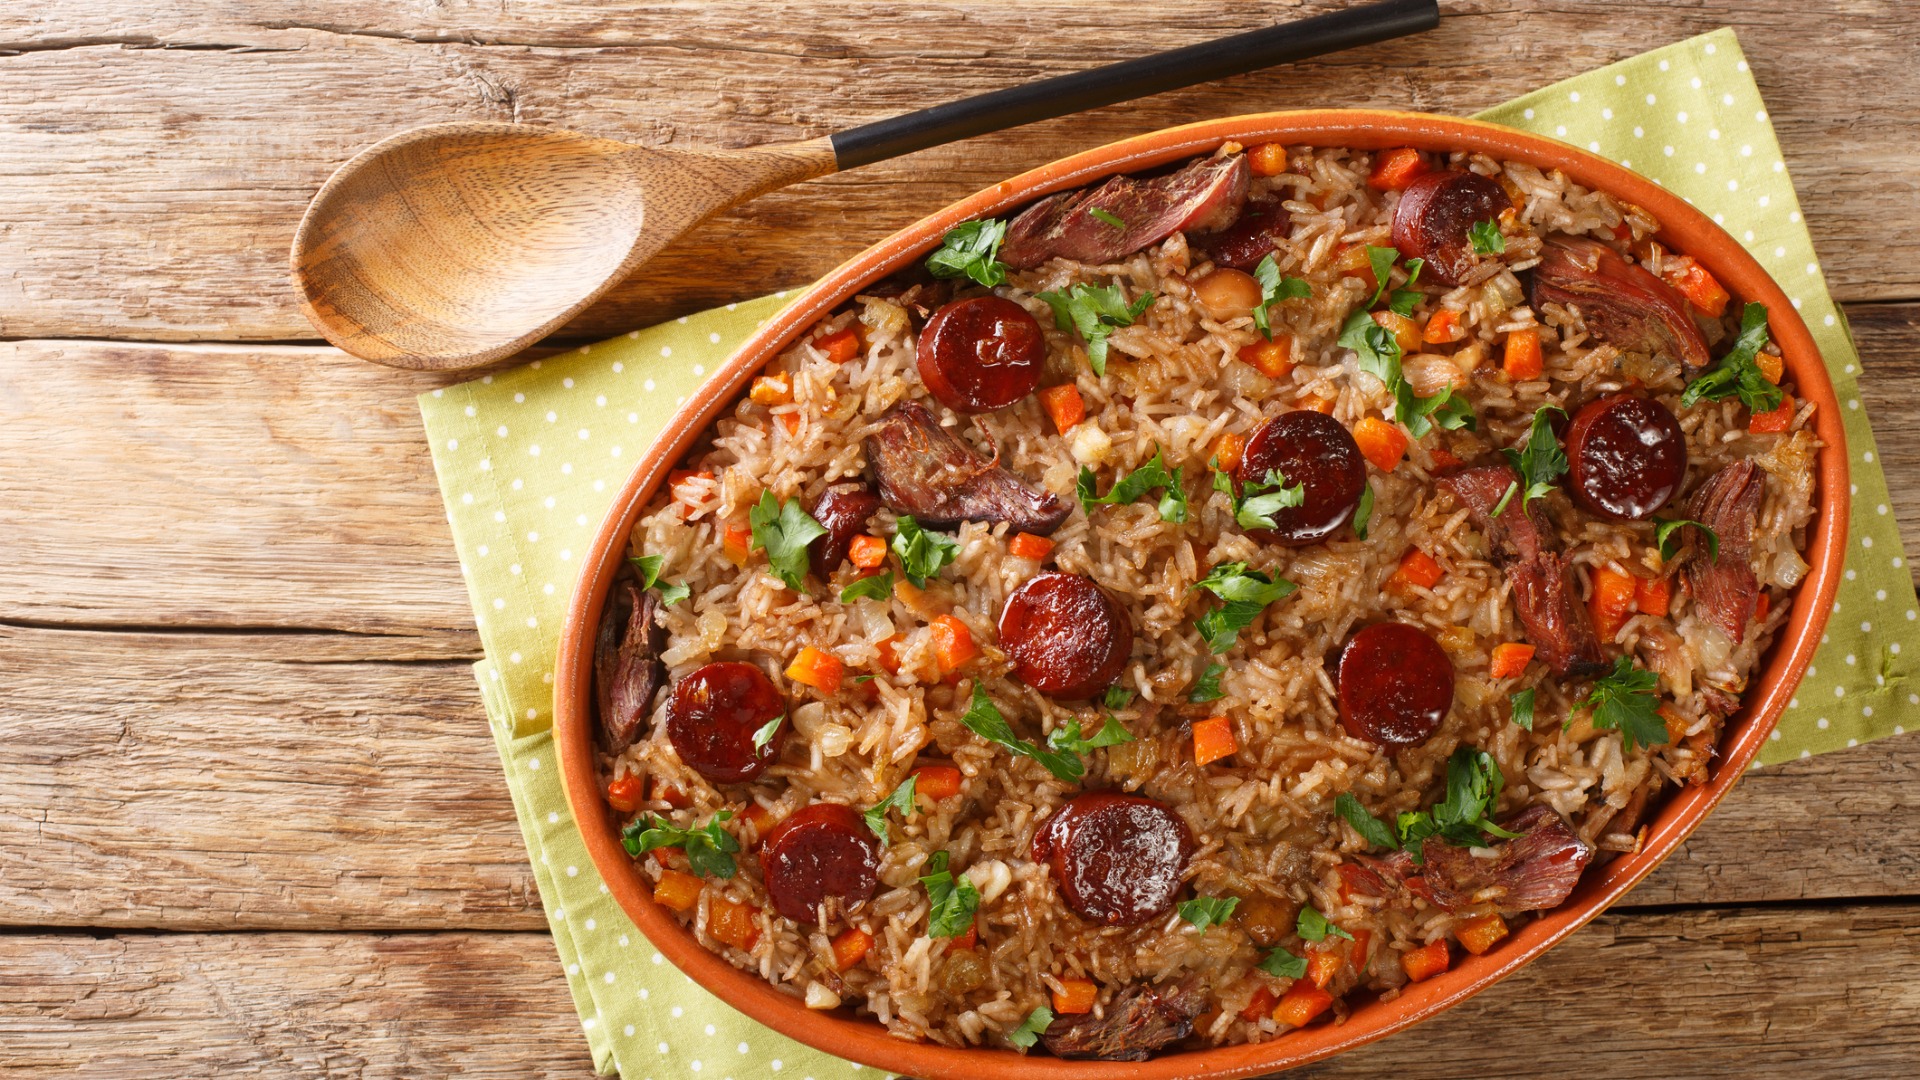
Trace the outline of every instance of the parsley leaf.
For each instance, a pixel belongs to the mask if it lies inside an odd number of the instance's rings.
[[[1303,941],[1320,942],[1330,935],[1353,941],[1352,935],[1331,922],[1319,911],[1310,904],[1302,907],[1297,919],[1296,932]]]
[[[1298,483],[1288,486],[1284,476],[1277,470],[1269,470],[1264,481],[1250,481],[1242,485],[1238,493],[1232,493],[1230,478],[1227,489],[1232,496],[1235,521],[1244,529],[1274,529],[1279,526],[1273,515],[1280,510],[1304,505],[1305,496],[1304,483]]]
[[[1376,288],[1363,309],[1370,308],[1377,304],[1389,281],[1391,268],[1400,255],[1395,247],[1382,247],[1370,246],[1366,249],[1370,265],[1376,284]]]
[[[1401,364],[1402,352],[1393,334],[1373,318],[1364,307],[1350,313],[1335,344],[1356,351],[1361,370],[1378,378],[1395,400],[1395,418],[1415,438],[1422,438],[1437,426],[1447,430],[1474,429],[1477,422],[1470,404],[1450,386],[1433,395],[1421,398],[1404,379]]]
[[[1008,225],[994,218],[963,223],[946,233],[941,246],[926,261],[927,269],[937,278],[968,277],[979,284],[991,288],[1004,283],[1008,268],[996,258]]]
[[[1117,229],[1122,229],[1126,228],[1126,222],[1117,215],[1103,208],[1095,207],[1089,211],[1091,216]]]
[[[1024,1049],[1032,1047],[1040,1035],[1045,1032],[1055,1018],[1049,1007],[1041,1006],[1034,1009],[1018,1027],[1007,1036],[1009,1043],[1016,1047]]]
[[[935,938],[949,938],[961,936],[972,926],[980,898],[976,886],[963,875],[956,876],[948,870],[949,854],[940,850],[929,857],[925,866],[932,872],[918,878],[927,890],[931,903],[929,915],[929,936]]]
[[[1516,835],[1493,824],[1486,815],[1495,804],[1504,784],[1504,775],[1490,754],[1464,745],[1455,751],[1448,761],[1448,785],[1446,797],[1429,810],[1404,812],[1398,815],[1396,825],[1400,846],[1409,852],[1417,864],[1425,862],[1422,849],[1426,839],[1436,836],[1455,846],[1475,847],[1485,845],[1484,833],[1507,838]]]
[[[690,586],[684,583],[673,583],[675,584],[664,585],[659,588],[660,597],[663,604],[669,606],[687,599],[690,595]]]
[[[1154,302],[1155,296],[1150,290],[1129,304],[1120,285],[1098,286],[1083,282],[1074,284],[1064,291],[1052,290],[1036,294],[1053,309],[1057,327],[1062,330],[1074,330],[1086,345],[1090,365],[1096,375],[1104,375],[1108,352],[1106,338],[1113,328],[1131,325]]]
[[[1261,970],[1276,977],[1298,979],[1306,975],[1308,968],[1308,960],[1303,956],[1298,956],[1282,948],[1276,947],[1267,954],[1258,965]]]
[[[893,575],[890,569],[879,573],[866,576],[851,583],[842,590],[839,596],[840,603],[849,603],[858,599],[870,599],[884,602],[891,596],[893,585]]]
[[[1665,721],[1659,714],[1658,679],[1654,673],[1636,668],[1629,657],[1617,658],[1613,671],[1594,682],[1592,692],[1581,704],[1592,709],[1593,727],[1602,730],[1619,730],[1629,751],[1637,745],[1651,746],[1668,743],[1668,733]]]
[[[1177,905],[1178,916],[1202,932],[1215,925],[1223,925],[1230,918],[1240,902],[1239,897],[1197,897]]]
[[[1367,532],[1374,507],[1374,494],[1370,483],[1364,486],[1352,520],[1352,526],[1356,539],[1367,540]]]
[[[1100,730],[1091,737],[1084,737],[1078,718],[1070,717],[1047,737],[1047,745],[1050,750],[1063,753],[1074,754],[1135,741],[1135,737],[1112,716],[1108,716]]]
[[[1409,276],[1405,286],[1392,292],[1389,296],[1388,309],[1394,313],[1403,317],[1411,316],[1413,309],[1424,294],[1420,290],[1413,288],[1424,266],[1424,259],[1414,258],[1408,260],[1406,264]]]
[[[1078,782],[1085,773],[1085,766],[1076,752],[1069,750],[1045,750],[1015,736],[1010,726],[977,681],[975,682],[971,704],[961,718],[963,724],[982,738],[1003,747],[1012,753],[1037,760],[1057,778],[1070,783]]]
[[[1250,625],[1266,606],[1291,594],[1298,587],[1284,579],[1276,580],[1262,572],[1248,570],[1244,561],[1216,565],[1206,578],[1193,584],[1190,588],[1203,588],[1225,601],[1224,605],[1201,616],[1196,625],[1213,653],[1223,653],[1233,647],[1241,630]]]
[[[1534,499],[1545,495],[1553,489],[1553,481],[1568,472],[1569,462],[1553,431],[1550,413],[1558,412],[1565,418],[1565,412],[1558,406],[1547,405],[1536,410],[1525,446],[1518,450],[1506,448],[1501,451],[1518,474],[1526,488],[1522,501],[1522,511]],[[1511,495],[1509,491],[1494,512],[1494,517],[1502,512]]]
[[[658,555],[649,555],[629,558],[634,567],[642,590],[653,588],[659,583],[659,572],[665,557]],[[687,598],[690,594],[690,587],[683,583],[677,584],[660,584],[659,590],[662,603],[669,606]]]
[[[809,566],[807,547],[812,540],[827,533],[826,528],[802,509],[798,500],[777,501],[770,490],[765,490],[756,506],[749,511],[753,549],[766,549],[772,571],[792,590],[805,594],[804,578]]]
[[[1273,255],[1269,253],[1261,259],[1252,273],[1261,290],[1261,300],[1252,313],[1255,326],[1268,341],[1272,340],[1272,333],[1269,317],[1269,309],[1272,305],[1288,299],[1306,298],[1311,296],[1311,287],[1305,280],[1293,277],[1282,277],[1278,269]]]
[[[1515,692],[1511,696],[1511,721],[1526,731],[1533,731],[1536,691],[1533,687]]]
[[[903,819],[914,811],[917,785],[917,774],[913,774],[898,785],[886,798],[863,812],[863,817],[868,827],[879,840],[883,847],[888,845],[889,839],[886,818],[889,810],[898,809]]]
[[[1187,517],[1188,504],[1179,469],[1169,470],[1165,467],[1163,452],[1156,445],[1156,452],[1145,464],[1127,474],[1120,476],[1106,495],[1096,497],[1097,478],[1091,469],[1082,466],[1076,482],[1076,493],[1086,513],[1091,515],[1094,506],[1131,504],[1154,488],[1165,489],[1157,510],[1164,521],[1183,524]]]
[[[1343,818],[1366,840],[1370,847],[1392,848],[1398,845],[1392,828],[1368,812],[1352,794],[1343,792],[1335,800],[1335,810]]]
[[[1227,669],[1224,664],[1210,664],[1191,688],[1187,696],[1188,703],[1203,703],[1221,699],[1224,695],[1219,686],[1220,677]]]
[[[896,522],[896,530],[889,547],[900,560],[905,575],[916,588],[925,588],[927,580],[937,576],[942,567],[953,562],[959,553],[960,544],[957,538],[945,534],[923,530],[911,515],[901,515]]]
[[[753,745],[756,751],[764,751],[772,741],[786,717],[784,713],[769,721],[756,731],[752,739]]]
[[[1469,238],[1473,252],[1483,255],[1504,253],[1506,246],[1505,238],[1501,232],[1497,219],[1491,218],[1471,224],[1469,231]]]
[[[1755,414],[1778,409],[1784,399],[1781,388],[1767,380],[1754,360],[1769,341],[1766,307],[1750,302],[1743,307],[1740,332],[1729,352],[1713,367],[1691,383],[1681,397],[1680,403],[1683,408],[1692,406],[1701,399],[1716,401],[1735,396]]]
[[[622,843],[629,855],[638,856],[659,848],[678,847],[683,849],[694,872],[705,877],[732,878],[737,870],[732,855],[740,850],[738,841],[720,825],[732,816],[731,811],[722,810],[715,813],[706,825],[690,829],[682,829],[650,813],[626,825],[622,831]]]
[[[1124,686],[1116,685],[1108,688],[1103,695],[1103,706],[1110,710],[1120,710],[1126,708],[1136,698],[1136,692]]]
[[[1701,522],[1688,519],[1665,520],[1654,518],[1656,544],[1663,560],[1671,560],[1678,552],[1680,540],[1673,535],[1682,527],[1691,526],[1700,530],[1706,536],[1711,560],[1717,563],[1719,556],[1719,538],[1715,530]]]

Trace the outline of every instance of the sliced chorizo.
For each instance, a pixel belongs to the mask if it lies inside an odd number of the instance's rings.
[[[1267,484],[1276,472],[1284,486],[1303,485],[1305,498],[1300,506],[1280,508],[1271,515],[1275,528],[1249,530],[1249,535],[1264,542],[1285,546],[1302,546],[1322,541],[1351,520],[1366,485],[1365,460],[1348,428],[1330,416],[1312,410],[1297,410],[1269,419],[1249,441],[1233,476],[1243,497],[1249,484]]]
[[[872,516],[881,507],[881,500],[865,482],[847,481],[830,485],[815,502],[810,515],[828,531],[809,543],[809,562],[814,575],[824,583],[846,558],[852,541],[865,530]]]
[[[870,899],[878,883],[879,854],[874,839],[857,812],[842,804],[817,801],[786,817],[768,833],[761,851],[763,878],[772,906],[781,916],[802,923],[816,923],[822,903],[830,897],[838,899],[842,911]]]
[[[1084,699],[1103,691],[1119,677],[1132,651],[1134,630],[1125,608],[1093,580],[1085,576],[1061,572],[1044,572],[1028,580],[1009,597],[999,618],[998,633],[1002,647],[1015,663],[1014,673],[1030,686],[1056,698]]]
[[[741,662],[724,661],[707,664],[679,680],[673,687],[667,710],[667,734],[681,762],[714,784],[737,783],[754,779],[775,759],[789,728],[784,699],[767,675],[755,666]],[[765,746],[755,746],[755,735],[776,718],[780,721]]]
[[[1251,272],[1263,258],[1276,252],[1289,235],[1291,222],[1289,213],[1279,199],[1249,198],[1235,222],[1215,233],[1198,235],[1193,238],[1217,265]]]
[[[1596,515],[1616,521],[1645,520],[1668,503],[1680,489],[1686,475],[1688,456],[1685,436],[1675,415],[1657,400],[1626,394],[1614,394],[1589,403],[1578,411],[1567,429],[1566,448],[1569,461],[1569,492],[1577,503]]]
[[[1439,171],[1421,175],[1405,189],[1395,210],[1391,228],[1392,241],[1403,257],[1425,260],[1424,279],[1451,286],[1460,284],[1480,260],[1469,239],[1473,224],[1494,219],[1513,204],[1503,188],[1493,179],[1466,171]]]
[[[1017,302],[990,294],[957,301],[939,309],[920,332],[916,348],[916,360],[923,384],[934,398],[957,412],[978,413],[1001,409],[1026,397],[1037,388],[1046,356],[1045,337],[1036,319]]]
[[[1067,802],[1038,830],[1033,844],[1032,857],[1047,864],[1067,906],[1090,921],[1106,925],[1135,925],[1158,918],[1173,908],[1196,844],[1185,821],[1167,805],[1149,798],[1106,792],[1085,793]]]
[[[1422,743],[1444,720],[1453,703],[1455,674],[1450,658],[1434,639],[1421,629],[1405,623],[1389,621],[1365,627],[1350,638],[1337,657],[1337,693],[1342,724],[1353,737],[1382,746],[1399,747]]]

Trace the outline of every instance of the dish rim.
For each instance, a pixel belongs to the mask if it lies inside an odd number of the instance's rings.
[[[593,862],[619,905],[659,951],[701,986],[767,1027],[828,1054],[928,1080],[975,1080],[985,1070],[1006,1080],[1228,1080],[1296,1067],[1381,1039],[1464,1001],[1535,959],[1608,908],[1669,856],[1741,778],[1783,713],[1818,646],[1842,572],[1850,506],[1849,465],[1837,399],[1818,346],[1784,291],[1737,241],[1684,199],[1625,167],[1553,138],[1479,120],[1390,110],[1314,109],[1223,117],[1155,131],[1073,154],[988,187],[891,234],[836,267],[747,339],[676,413],[635,467],[599,527],[566,610],[555,671],[554,736],[568,802]],[[1169,1053],[1142,1062],[1074,1061],[981,1047],[957,1048],[902,1039],[872,1020],[816,1011],[706,949],[651,897],[600,792],[593,725],[592,646],[604,599],[622,562],[629,533],[667,472],[743,390],[748,380],[818,320],[863,287],[910,264],[956,225],[1118,173],[1138,171],[1212,151],[1224,142],[1273,143],[1377,150],[1405,146],[1437,152],[1469,151],[1565,172],[1573,181],[1645,208],[1662,223],[1660,236],[1704,264],[1735,296],[1767,304],[1770,328],[1803,400],[1816,404],[1811,425],[1820,439],[1815,507],[1806,557],[1811,568],[1795,596],[1791,613],[1722,739],[1722,762],[1706,784],[1677,791],[1649,824],[1641,849],[1586,874],[1567,901],[1531,922],[1485,956],[1464,955],[1442,975],[1406,987],[1394,1001],[1363,1003],[1343,1024],[1317,1024],[1262,1042]]]

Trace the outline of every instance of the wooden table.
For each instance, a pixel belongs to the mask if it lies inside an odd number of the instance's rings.
[[[468,666],[479,650],[412,395],[453,380],[378,369],[317,345],[285,282],[285,250],[302,205],[336,163],[392,130],[433,120],[518,120],[654,141],[745,143],[807,137],[916,106],[1258,25],[1294,10],[1286,3],[836,3],[789,11],[756,1],[579,10],[550,0],[505,2],[42,0],[0,12],[0,770],[0,1071],[121,1077],[575,1075],[591,1067],[549,939]],[[1723,23],[1738,26],[1782,138],[1822,259],[1866,354],[1865,388],[1910,549],[1920,549],[1920,158],[1911,121],[1920,104],[1910,12],[1891,0],[1565,0],[1550,7],[1467,0],[1431,36],[1046,123],[823,180],[760,201],[691,236],[567,332],[585,339],[807,280],[870,241],[951,199],[1071,149],[1194,118],[1300,105],[1367,105],[1463,112]],[[1443,1018],[1315,1069],[1310,1076],[1794,1076],[1911,1076],[1920,1057],[1920,739],[1912,735],[1753,774],[1691,842],[1626,902],[1533,967]]]

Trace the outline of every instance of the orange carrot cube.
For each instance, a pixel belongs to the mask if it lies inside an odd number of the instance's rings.
[[[715,939],[744,951],[749,951],[760,935],[756,920],[758,908],[726,897],[719,897],[709,907],[708,932]]]
[[[916,796],[935,802],[960,794],[963,778],[962,774],[956,766],[940,764],[929,764],[916,767],[910,774],[916,778]]]
[[[1319,412],[1323,414],[1331,415],[1334,410],[1335,400],[1317,396],[1308,396],[1300,399],[1297,403],[1299,408]]]
[[[1285,173],[1289,169],[1285,144],[1275,142],[1256,145],[1247,150],[1248,163],[1253,174],[1257,176],[1273,176]]]
[[[737,567],[744,567],[751,558],[752,546],[752,533],[750,528],[731,524],[723,526],[722,537],[722,550],[725,557]]]
[[[839,330],[816,338],[813,344],[824,352],[830,361],[836,363],[845,363],[858,357],[861,347],[861,342],[857,326],[850,325]]]
[[[1325,988],[1345,964],[1344,958],[1337,952],[1332,949],[1323,949],[1310,952],[1308,959],[1309,964],[1307,977],[1316,987]]]
[[[1427,169],[1418,151],[1411,148],[1398,148],[1379,153],[1367,182],[1369,187],[1383,191],[1404,189]]]
[[[1458,313],[1448,309],[1442,308],[1433,312],[1423,330],[1421,336],[1422,341],[1429,344],[1441,344],[1453,342],[1459,338],[1460,332]]]
[[[849,545],[849,558],[855,567],[863,569],[874,569],[884,564],[888,550],[886,541],[880,537],[864,534],[854,538]]]
[[[749,396],[752,401],[761,405],[770,406],[788,403],[794,400],[790,374],[784,373],[757,377],[753,382]]]
[[[1375,417],[1365,417],[1358,421],[1352,429],[1352,434],[1362,453],[1374,466],[1384,472],[1392,472],[1403,457],[1409,442],[1408,438],[1396,425]]]
[[[1283,379],[1295,366],[1292,356],[1292,336],[1278,333],[1272,341],[1261,339],[1240,348],[1237,352],[1237,357],[1271,379]]]
[[[1053,1010],[1056,1014],[1075,1015],[1091,1012],[1097,999],[1098,987],[1092,980],[1077,978],[1063,978],[1058,980],[1060,987],[1052,991]]]
[[[1016,557],[1038,561],[1043,560],[1050,554],[1055,544],[1048,538],[1026,532],[1022,532],[1015,535],[1009,542],[1008,549],[1010,554]]]
[[[905,635],[896,633],[875,644],[880,666],[890,674],[897,675],[900,669],[899,649]]]
[[[978,941],[977,924],[970,924],[965,933],[949,939],[949,949],[972,950],[977,946]]]
[[[858,928],[849,928],[834,937],[831,941],[831,948],[835,970],[839,972],[845,972],[860,962],[872,947],[875,940],[872,934]]]
[[[699,896],[704,887],[702,880],[694,875],[671,869],[666,869],[654,889],[654,901],[678,911],[690,911],[697,905]]]
[[[1497,645],[1491,650],[1489,676],[1496,679],[1514,677],[1523,673],[1536,652],[1534,644],[1510,642]]]
[[[1634,612],[1639,586],[1636,576],[1616,571],[1609,567],[1598,567],[1593,573],[1593,593],[1589,603],[1592,619],[1596,633],[1602,642],[1612,642]]]
[[[1229,718],[1225,716],[1215,716],[1193,723],[1194,758],[1196,765],[1203,766],[1235,753],[1237,749],[1237,741]]]
[[[786,676],[793,681],[810,686],[824,694],[831,695],[838,692],[844,675],[844,664],[836,656],[813,647],[809,646],[803,648],[785,671]]]
[[[644,783],[639,774],[629,774],[619,777],[608,784],[607,797],[609,804],[622,813],[632,813],[637,810],[643,800]]]
[[[1295,1027],[1302,1027],[1327,1010],[1333,1003],[1333,998],[1324,990],[1314,985],[1310,979],[1299,979],[1289,988],[1276,1005],[1271,1016],[1276,1022]]]
[[[1749,423],[1749,432],[1754,433],[1783,433],[1790,427],[1796,408],[1796,402],[1791,394],[1783,394],[1780,406],[1770,412],[1752,414]]]
[[[1076,385],[1069,383],[1044,388],[1037,392],[1043,408],[1060,434],[1064,434],[1086,418],[1085,402]]]
[[[1450,954],[1444,937],[1421,948],[1404,953],[1401,958],[1403,969],[1411,981],[1420,982],[1446,970],[1450,963]]]
[[[1261,984],[1256,989],[1248,1004],[1239,1014],[1243,1021],[1254,1022],[1269,1014],[1277,999],[1271,988]]]
[[[1466,921],[1456,929],[1456,936],[1464,948],[1474,955],[1483,955],[1497,942],[1508,935],[1510,929],[1498,913],[1489,913]]]
[[[1404,316],[1389,310],[1371,312],[1372,321],[1390,332],[1403,354],[1416,352],[1421,342],[1421,331],[1418,323],[1409,316]]]
[[[1505,342],[1502,367],[1507,379],[1515,381],[1533,380],[1541,377],[1544,368],[1539,329],[1534,327],[1510,331]]]
[[[1718,318],[1724,313],[1731,297],[1707,269],[1691,258],[1682,256],[1671,256],[1664,261],[1661,277],[1683,295],[1689,303],[1708,317]]]
[[[1444,570],[1434,559],[1418,548],[1412,548],[1404,557],[1386,585],[1389,590],[1402,591],[1411,586],[1430,589],[1444,576]]]
[[[1768,381],[1777,386],[1784,376],[1784,357],[1762,351],[1755,356],[1754,361],[1757,367]]]
[[[943,614],[931,620],[938,664],[943,674],[951,674],[979,655],[980,651],[967,625],[955,615]]]
[[[1672,593],[1672,579],[1665,576],[1652,579],[1637,579],[1635,605],[1640,613],[1665,617],[1669,612]]]
[[[1213,449],[1212,460],[1223,471],[1232,472],[1240,465],[1243,456],[1246,440],[1244,436],[1233,433],[1224,433],[1215,442]]]

